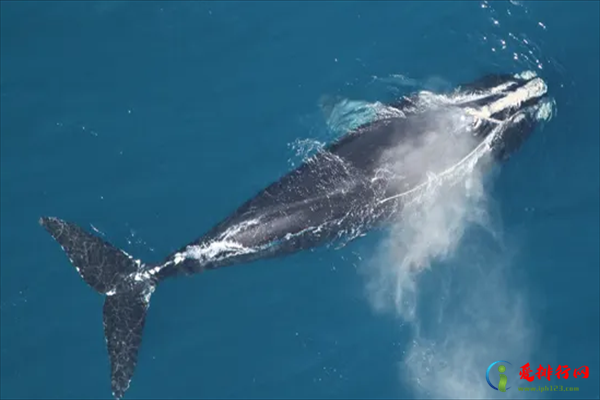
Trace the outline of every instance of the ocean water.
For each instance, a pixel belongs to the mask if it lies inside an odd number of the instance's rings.
[[[599,132],[600,64],[599,3],[594,1],[426,2],[4,2],[0,3],[0,179],[1,398],[110,398],[109,366],[102,329],[102,298],[83,283],[59,247],[36,222],[43,214],[61,217],[98,230],[113,244],[146,261],[155,261],[199,236],[266,185],[296,165],[314,148],[358,123],[370,105],[418,90],[443,91],[487,73],[533,71],[545,79],[556,102],[555,114],[507,163],[476,183],[475,196],[439,198],[422,218],[411,219],[412,231],[397,227],[367,235],[340,248],[327,248],[164,282],[153,295],[137,370],[126,398],[599,398],[599,219]],[[589,378],[519,380],[519,368],[529,362],[534,373],[541,366],[589,367]],[[485,381],[487,367],[496,360],[509,360],[509,392],[494,391]],[[516,386],[578,386],[579,392],[520,393]]]

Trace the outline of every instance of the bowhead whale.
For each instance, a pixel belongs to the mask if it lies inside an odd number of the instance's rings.
[[[518,74],[492,74],[458,87],[452,92],[439,95],[424,90],[387,105],[398,112],[361,125],[309,158],[298,167],[264,189],[199,238],[169,255],[159,264],[144,263],[75,224],[55,217],[43,217],[38,221],[60,245],[84,281],[104,297],[103,325],[111,367],[111,387],[114,398],[121,398],[129,387],[135,369],[150,298],[157,285],[164,279],[286,254],[322,245],[382,226],[425,188],[432,174],[439,177],[450,176],[463,164],[477,162],[493,164],[504,161],[523,143],[546,113],[550,102],[545,81],[530,72]],[[413,148],[418,148],[419,163],[410,163]]]

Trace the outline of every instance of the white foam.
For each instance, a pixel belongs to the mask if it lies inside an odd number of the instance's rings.
[[[548,121],[552,119],[554,115],[555,111],[555,105],[553,101],[548,101],[542,103],[537,110],[536,115],[536,119],[541,120]]]
[[[151,296],[154,292],[155,290],[155,286],[153,285],[148,285],[144,290],[142,293],[144,300],[144,302],[147,309],[149,306]]]
[[[520,79],[529,80],[534,78],[538,76],[536,72],[534,71],[528,70],[514,75],[514,77]]]
[[[210,260],[217,261],[227,257],[252,253],[256,251],[255,249],[246,247],[234,241],[223,240],[219,241],[213,241],[200,245],[189,246],[183,254],[184,258],[191,258],[201,262],[205,262]]]
[[[225,231],[220,237],[224,242],[228,241],[230,237],[235,235],[245,229],[260,224],[260,218],[244,221],[236,225],[234,225]]]
[[[498,126],[473,150],[458,162],[450,167],[436,174],[432,173],[428,173],[428,180],[408,191],[380,200],[378,203],[382,204],[392,200],[411,195],[416,195],[424,192],[433,185],[438,185],[442,183],[457,178],[461,179],[473,170],[479,160],[490,151],[492,142],[497,134],[501,131],[502,127]],[[419,199],[418,195],[415,200]]]
[[[553,102],[542,100],[539,104],[523,109],[505,121],[494,120],[493,130],[475,150],[456,163],[448,159],[452,166],[437,173],[428,175],[428,180],[410,192],[406,206],[399,216],[399,223],[392,226],[380,249],[364,269],[370,279],[367,288],[376,311],[385,311],[389,306],[407,322],[414,339],[413,345],[407,347],[402,362],[402,379],[416,390],[415,397],[486,397],[491,393],[485,381],[475,376],[472,371],[484,369],[500,350],[509,360],[526,357],[532,344],[526,304],[520,301],[520,294],[504,271],[510,259],[504,246],[500,256],[496,257],[484,247],[472,249],[461,248],[461,238],[473,223],[491,234],[494,239],[501,237],[501,232],[495,231],[489,211],[492,203],[485,190],[482,171],[477,165],[480,158],[489,153],[491,142],[511,123],[531,115],[539,119],[552,118]],[[515,105],[547,93],[546,85],[532,73],[525,71],[516,78],[533,79],[520,90],[510,91],[502,102],[493,103],[487,110],[467,111],[466,121],[470,118],[491,120],[492,111]],[[422,107],[430,103],[432,107],[457,104],[489,96],[493,91],[446,96],[423,92],[418,98]],[[435,292],[421,293],[420,274],[434,266],[434,262],[451,260],[459,251],[468,253],[454,263],[452,271],[427,273],[427,286],[432,285],[432,276],[441,279],[441,293]],[[413,167],[418,169],[435,163],[427,144],[410,149],[420,156],[415,158]],[[435,125],[441,135],[451,130],[441,116],[439,123]],[[462,301],[456,298],[447,300],[455,292],[471,293]],[[382,201],[409,194],[405,192]],[[465,285],[456,290],[456,281]],[[485,253],[479,261],[475,259],[481,253]],[[465,185],[452,185],[457,182]]]

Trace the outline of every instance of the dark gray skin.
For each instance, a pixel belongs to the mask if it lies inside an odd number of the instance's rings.
[[[167,257],[166,264],[191,245],[201,245],[215,241],[229,229],[260,217],[261,223],[241,230],[228,238],[248,248],[263,248],[256,253],[227,257],[219,262],[203,262],[190,258],[165,270],[161,277],[183,272],[191,273],[268,257],[278,256],[324,244],[342,236],[345,231],[359,224],[365,227],[373,224],[386,213],[386,209],[374,210],[367,217],[364,210],[370,210],[375,200],[384,197],[386,192],[382,181],[372,182],[376,161],[392,141],[400,140],[406,130],[400,128],[401,120],[376,122],[360,128],[334,145],[328,148],[260,192],[200,238]],[[293,235],[291,239],[285,240],[287,234]],[[309,227],[322,227],[317,230]]]
[[[168,256],[163,264],[173,264],[157,273],[158,280],[183,273],[187,274],[272,257],[280,256],[322,245],[347,236],[352,232],[365,232],[379,226],[402,209],[402,199],[379,204],[380,200],[399,194],[399,186],[407,191],[426,180],[427,167],[403,177],[401,182],[391,182],[389,177],[373,180],[379,167],[385,162],[386,151],[411,142],[418,143],[439,119],[441,113],[456,113],[455,108],[480,107],[501,97],[493,96],[487,99],[420,113],[411,112],[412,99],[406,98],[393,105],[408,114],[408,118],[391,118],[368,123],[351,132],[260,192],[200,238]],[[222,253],[219,261],[188,258],[175,265],[175,259],[190,246],[202,246],[219,240],[226,231],[260,217],[261,223],[241,230],[229,236],[229,240],[248,248],[260,249],[250,254]],[[503,160],[518,147],[535,128],[535,121],[529,117],[507,129],[494,147],[494,159]],[[481,143],[493,129],[493,124],[485,121],[471,133],[477,138],[461,155],[444,159],[445,164],[436,167],[449,167]],[[509,81],[518,81],[511,75],[490,75],[464,86],[468,89],[487,89]],[[492,117],[504,119],[521,110],[513,108]],[[448,147],[453,145],[449,134]],[[531,102],[522,105],[531,106]]]
[[[530,96],[514,102],[514,91],[529,84],[528,79],[519,79],[509,75],[489,75],[467,86],[467,90],[496,88],[500,85],[512,82],[509,90],[467,102],[449,104],[439,108],[422,110],[414,109],[415,98],[406,98],[393,105],[406,114],[406,118],[389,118],[368,123],[351,132],[260,192],[200,238],[168,256],[162,264],[145,264],[77,225],[54,217],[42,217],[39,222],[61,246],[84,281],[97,292],[104,295],[103,324],[111,368],[111,386],[114,398],[122,398],[129,387],[135,369],[150,298],[158,283],[165,278],[282,255],[322,245],[337,240],[347,240],[383,224],[401,210],[405,201],[425,182],[427,171],[443,170],[454,165],[485,140],[495,128],[489,161],[504,160],[518,148],[535,127],[536,119],[523,111],[543,100],[543,96]],[[406,146],[419,149],[417,167],[408,161],[414,153],[399,153],[395,150]],[[467,121],[440,117],[460,114],[466,110],[487,110],[495,113],[466,114]],[[399,174],[381,174],[381,167],[400,161]],[[431,130],[441,132],[437,145],[422,144]],[[468,144],[456,150],[456,139],[470,134]],[[503,97],[512,101],[511,106],[498,108],[498,104],[504,104]],[[499,120],[506,121],[501,132],[497,129]],[[206,247],[218,248],[218,251],[206,252]],[[453,149],[451,158],[444,153]],[[476,122],[471,127],[468,118]]]

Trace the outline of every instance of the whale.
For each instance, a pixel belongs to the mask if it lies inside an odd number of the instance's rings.
[[[75,222],[51,216],[42,216],[38,222],[60,246],[72,265],[86,283],[104,298],[103,327],[110,364],[110,382],[112,395],[116,400],[124,397],[132,382],[142,342],[142,337],[151,298],[157,286],[166,279],[277,257],[342,241],[354,240],[401,217],[402,209],[422,196],[434,179],[461,179],[476,164],[488,169],[507,161],[518,150],[541,122],[548,119],[553,104],[545,81],[530,70],[518,73],[488,74],[443,93],[421,90],[387,102],[382,113],[350,130],[306,159],[297,167],[262,189],[198,238],[182,246],[158,263],[147,263],[125,252]]]

